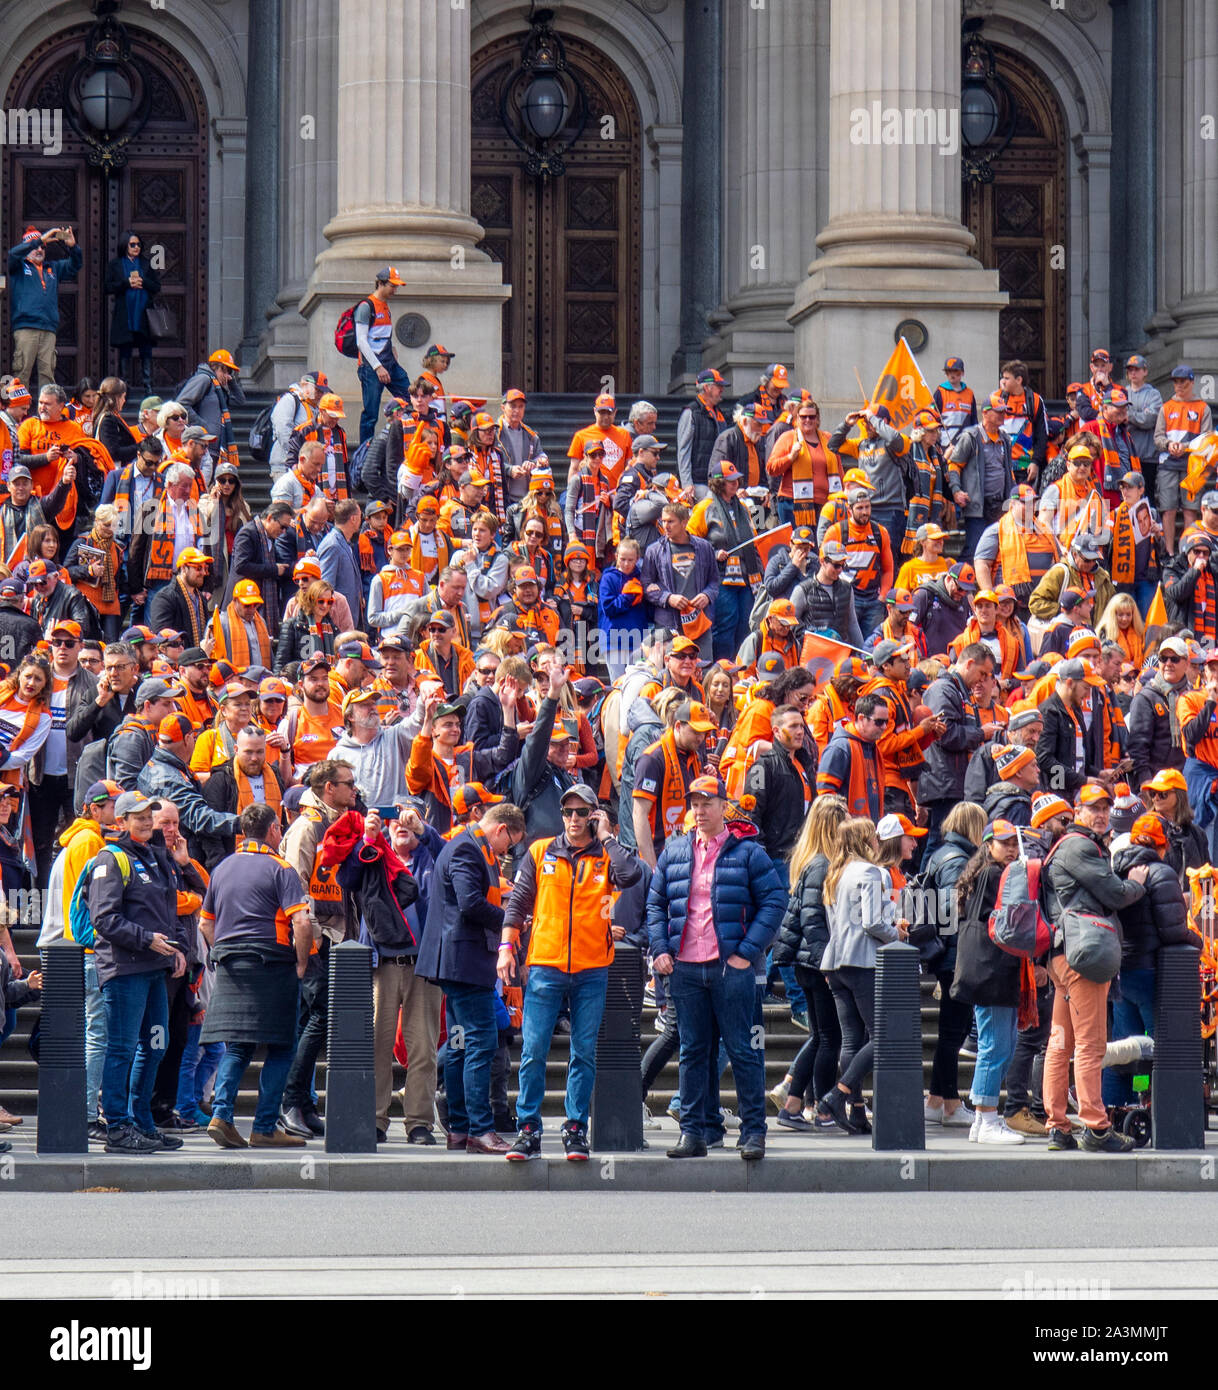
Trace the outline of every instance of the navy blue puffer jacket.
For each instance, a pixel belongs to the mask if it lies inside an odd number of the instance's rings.
[[[734,953],[754,963],[767,951],[777,931],[788,901],[788,892],[756,838],[757,830],[750,822],[729,821],[727,838],[715,863],[712,886],[712,918],[722,961]],[[667,953],[677,959],[685,926],[692,873],[693,835],[679,835],[666,841],[652,879],[647,905],[647,924],[652,957]]]

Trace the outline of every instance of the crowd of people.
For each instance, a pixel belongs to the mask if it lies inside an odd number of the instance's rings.
[[[515,387],[489,403],[445,393],[451,350],[432,344],[413,383],[395,356],[390,299],[402,278],[388,265],[351,316],[362,396],[358,442],[347,443],[344,401],[312,370],[277,400],[255,454],[242,463],[229,408],[240,399],[238,363],[219,348],[171,396],[129,407],[124,378],[64,387],[0,379],[0,643],[0,861],[11,928],[20,892],[41,894],[41,946],[65,936],[85,948],[87,1124],[109,1153],[153,1154],[202,1125],[218,1146],[294,1148],[325,1132],[316,1066],[326,1046],[329,954],[345,940],[372,947],[377,1139],[390,1133],[395,1059],[407,1068],[400,1104],[408,1142],[521,1161],[540,1154],[546,1066],[556,1030],[570,1035],[561,1142],[569,1160],[586,1160],[597,1041],[615,949],[635,949],[658,1030],[641,1061],[644,1095],[679,1051],[675,1159],[703,1156],[733,1128],[744,1160],[766,1153],[765,1005],[781,1000],[807,1041],[770,1097],[781,1129],[868,1134],[877,952],[889,941],[915,944],[940,1006],[925,1118],[980,1143],[1125,1152],[1129,1078],[1104,1064],[1109,1040],[1152,1034],[1159,948],[1203,943],[1189,919],[1190,874],[1214,862],[1218,824],[1218,436],[1183,364],[1164,400],[1133,356],[1120,386],[1104,349],[1052,419],[1020,362],[1005,363],[997,389],[975,397],[960,358],[903,430],[874,402],[828,425],[780,363],[732,407],[719,372],[704,369],[676,427],[674,470],[664,472],[656,407],[599,396],[555,471]],[[996,944],[989,924],[1034,860],[1052,935],[1037,955]],[[2,932],[0,1037],[38,989]],[[1103,919],[1124,944],[1106,979],[1073,947],[1082,919]],[[237,1127],[238,1090],[257,1048],[265,1048],[249,1139]],[[265,467],[273,481],[269,506],[251,516],[241,478]],[[740,1118],[720,1106],[720,1075],[731,1066]],[[959,1092],[959,1058],[975,1057],[969,1098]],[[514,1107],[509,1042],[521,1038]]]

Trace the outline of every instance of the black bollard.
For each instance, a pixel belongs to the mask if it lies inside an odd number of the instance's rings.
[[[86,1080],[83,948],[72,940],[57,940],[40,951],[42,978],[40,1047],[38,1062],[37,1148],[38,1154],[79,1154],[88,1153],[88,1122],[85,1103]]]
[[[1163,946],[1158,953],[1155,1012],[1155,1041],[1151,1089],[1152,1142],[1155,1150],[1204,1149],[1205,1123],[1202,1049],[1200,1031],[1200,980],[1198,951],[1183,945]]]
[[[919,953],[917,949],[900,941],[881,946],[877,952],[873,1073],[873,1151],[922,1150],[925,1146]]]
[[[642,956],[637,947],[622,941],[615,943],[615,957],[609,968],[606,1003],[597,1042],[596,1073],[591,1108],[591,1147],[598,1152],[640,1152],[643,1148],[640,1025],[643,1002],[644,977]]]
[[[340,1154],[376,1153],[376,1120],[371,949],[351,940],[331,949],[328,1009],[327,1067],[325,1095],[325,1152]]]

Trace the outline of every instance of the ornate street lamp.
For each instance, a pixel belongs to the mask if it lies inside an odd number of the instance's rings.
[[[98,20],[86,37],[84,54],[67,78],[66,116],[71,127],[87,146],[89,162],[110,175],[127,162],[126,148],[146,122],[151,100],[150,86],[133,57],[129,35],[115,16],[121,0],[95,0],[93,8]]]
[[[1010,89],[998,71],[992,47],[980,35],[982,20],[974,17],[963,24],[963,56],[960,131],[963,145],[962,172],[964,178],[975,183],[993,182],[993,162],[1010,143],[1016,127],[1016,105]]]
[[[525,156],[525,171],[536,177],[559,176],[565,172],[563,153],[581,137],[588,119],[588,105],[585,90],[576,70],[568,65],[562,41],[552,28],[553,11],[541,10],[530,13],[530,32],[523,44],[519,66],[504,83],[500,103],[500,117],[505,130]]]

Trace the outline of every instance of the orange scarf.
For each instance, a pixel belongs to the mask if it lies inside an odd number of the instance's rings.
[[[282,798],[277,776],[269,763],[264,765],[263,780],[264,802],[275,811],[277,818],[281,816]],[[232,764],[238,795],[238,814],[244,812],[255,800],[248,777],[240,767],[234,755]]]
[[[49,712],[45,704],[38,699],[23,705],[14,693],[0,705],[0,710],[24,711],[22,726],[13,737],[9,745],[10,750],[17,750],[32,736],[38,727],[42,715]],[[9,785],[22,786],[24,768],[18,767],[0,771],[0,782]]]
[[[258,643],[258,662],[254,662],[242,614],[243,605],[235,601],[222,612],[217,611],[213,618],[214,657],[218,660],[226,660],[238,670],[244,670],[254,663],[270,668],[273,642],[261,614],[255,610],[253,617]]]

